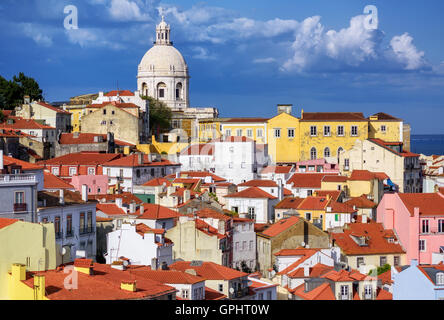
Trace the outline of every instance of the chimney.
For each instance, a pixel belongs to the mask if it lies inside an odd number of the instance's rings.
[[[309,277],[310,271],[310,270],[309,266],[305,266],[303,267],[304,269],[304,277]]]
[[[121,284],[121,289],[124,290],[134,292],[138,291],[137,290],[136,284],[136,280],[132,281],[122,281]]]
[[[157,260],[156,258],[152,258],[151,261],[151,269],[153,270],[157,270]]]
[[[59,191],[59,201],[60,205],[64,205],[65,204],[64,197],[64,191],[65,190],[61,189]]]
[[[184,203],[190,200],[191,196],[191,194],[190,190],[186,189],[188,190],[184,190],[184,199],[183,201]]]
[[[122,198],[116,198],[115,201],[115,203],[117,207],[122,208],[123,206],[123,202]]]
[[[45,286],[45,276],[36,274],[35,276],[34,274],[34,285],[33,290],[34,288],[34,296],[36,300],[44,300],[45,298],[45,291],[46,293]]]
[[[283,186],[282,179],[278,179],[278,196],[280,202],[283,198]]]
[[[140,205],[140,215],[143,215],[144,211],[144,205],[142,205],[144,204]]]
[[[88,186],[85,184],[83,184],[81,188],[82,200],[85,202],[89,201],[88,200]]]
[[[129,213],[134,214],[136,210],[136,204],[135,202],[131,202],[129,208]]]
[[[26,280],[26,266],[23,264],[18,264],[16,263],[12,265],[12,277],[16,279],[17,280],[22,281]]]
[[[4,169],[3,158],[3,150],[0,150],[0,170],[3,170]]]

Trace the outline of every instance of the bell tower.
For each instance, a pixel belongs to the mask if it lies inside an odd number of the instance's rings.
[[[156,30],[156,38],[155,45],[172,45],[172,43],[170,40],[170,27],[164,20],[164,16],[162,16],[162,21],[157,25]]]

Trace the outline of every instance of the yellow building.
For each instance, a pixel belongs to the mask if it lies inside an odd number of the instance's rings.
[[[380,112],[369,117],[369,131],[368,138],[375,138],[380,139],[387,142],[400,142],[404,141],[404,133],[403,120],[394,117],[385,113]]]
[[[65,107],[67,111],[71,112],[71,118],[72,132],[80,132],[81,130],[81,121],[82,117],[86,112],[86,106],[84,105],[69,105]]]
[[[268,139],[268,150],[272,162],[294,162],[299,159],[300,151],[299,127],[299,119],[286,112],[283,112],[278,115],[268,120],[267,125],[268,131],[267,135]]]
[[[15,219],[0,218],[0,299],[8,299],[8,282],[9,284],[8,275],[13,264],[19,264],[24,265],[24,270],[33,271],[55,269],[56,265],[56,249],[54,225],[52,223],[48,224],[40,224],[20,221]]]

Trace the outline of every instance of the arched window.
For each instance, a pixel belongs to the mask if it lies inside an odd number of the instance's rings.
[[[340,154],[344,149],[342,147],[339,147],[337,152],[338,158]]]
[[[436,284],[439,285],[444,285],[444,273],[440,272],[436,274]]]
[[[148,96],[148,87],[146,83],[142,83],[141,92],[142,96]]]
[[[313,160],[317,159],[317,152],[315,147],[312,147],[310,151],[310,156],[311,160]]]
[[[183,96],[182,93],[182,83],[178,82],[180,83],[177,83],[176,88],[176,100],[181,100]]]
[[[157,89],[157,97],[162,99],[166,97],[166,87],[165,83],[161,82],[159,84],[158,82]]]
[[[330,157],[330,150],[327,146],[324,150],[324,158]]]

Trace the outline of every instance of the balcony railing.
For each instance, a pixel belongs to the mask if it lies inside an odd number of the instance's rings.
[[[0,184],[20,183],[29,182],[36,182],[36,176],[32,174],[1,174],[0,177]]]
[[[27,203],[14,203],[14,211],[15,213],[20,212],[26,212],[27,210]]]

